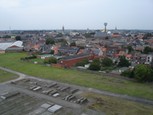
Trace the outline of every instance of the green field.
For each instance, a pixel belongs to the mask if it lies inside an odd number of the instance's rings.
[[[3,71],[4,70],[0,70],[0,83],[3,82],[17,78],[17,75]]]
[[[86,72],[76,71],[78,70],[61,69],[49,67],[42,65],[35,64],[26,62],[20,60],[21,56],[22,57],[28,56],[24,53],[8,53],[6,54],[0,54],[0,66],[4,66],[17,71],[30,75],[46,79],[50,79],[62,82],[64,82],[72,84],[80,85],[82,86],[95,88],[100,90],[104,90],[116,93],[124,94],[132,96],[140,97],[149,99],[153,100],[153,92],[152,87],[153,89],[153,84],[148,84],[138,83],[119,78],[104,76],[95,74],[91,74]]]

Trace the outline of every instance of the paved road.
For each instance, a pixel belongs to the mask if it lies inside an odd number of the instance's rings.
[[[114,93],[113,93],[106,91],[99,90],[91,88],[81,87],[83,86],[71,85],[66,83],[62,83],[55,81],[51,80],[47,80],[38,78],[32,76],[28,76],[22,73],[5,68],[1,67],[0,68],[0,69],[4,70],[8,72],[10,72],[16,74],[20,76],[18,79],[9,81],[9,82],[14,81],[15,81],[25,78],[31,78],[39,80],[48,82],[49,81],[55,82],[65,85],[69,85],[69,86],[77,88],[83,91],[88,92],[100,94],[110,96],[116,97],[132,101],[138,102],[140,103],[153,105],[153,101],[151,100],[149,100],[141,98],[131,96],[125,95]],[[6,83],[8,83],[7,81]]]
[[[0,67],[0,69],[17,75],[20,76],[16,79],[5,82],[2,84],[12,82],[13,81],[17,81],[22,79],[26,77],[26,75],[22,73],[8,69],[9,68]]]

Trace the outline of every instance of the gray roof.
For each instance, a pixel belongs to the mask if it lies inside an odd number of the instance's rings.
[[[104,38],[108,36],[107,33],[99,31],[100,32],[96,32],[94,36],[96,38]]]
[[[50,112],[54,113],[63,107],[59,105],[55,105],[51,107],[47,110]]]
[[[9,47],[10,47],[12,43],[0,43],[0,50],[5,50]]]
[[[62,60],[69,60],[78,58],[87,57],[91,55],[89,54],[81,54],[79,55],[67,56],[62,58]]]
[[[21,41],[15,41],[17,42],[12,42],[0,43],[0,50],[5,50],[10,47],[13,46],[23,47],[23,44],[22,46],[23,42]]]

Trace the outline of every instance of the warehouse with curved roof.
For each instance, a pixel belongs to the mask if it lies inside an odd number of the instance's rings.
[[[6,42],[0,43],[0,53],[11,52],[18,52],[23,50],[23,42],[21,41],[16,41],[14,42]]]

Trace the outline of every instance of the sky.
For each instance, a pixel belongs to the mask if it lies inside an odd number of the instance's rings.
[[[63,25],[66,29],[103,29],[104,27],[104,23],[107,22],[108,24],[107,28],[110,29],[115,29],[116,26],[119,29],[134,29],[153,30],[153,0],[0,0],[0,30],[36,30],[47,29],[45,30],[52,29],[61,29]]]

